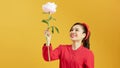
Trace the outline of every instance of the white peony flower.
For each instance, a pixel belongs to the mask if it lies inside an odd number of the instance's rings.
[[[52,14],[57,11],[56,10],[57,5],[54,3],[49,2],[43,5],[42,6],[43,11],[47,13],[51,12],[49,13]]]

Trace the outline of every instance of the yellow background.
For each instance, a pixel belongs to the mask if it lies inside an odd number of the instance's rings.
[[[57,11],[53,16],[57,19],[56,23],[55,21],[51,22],[51,25],[55,25],[59,28],[60,32],[60,34],[54,33],[56,34],[52,35],[52,39],[51,43],[53,44],[53,48],[55,48],[60,44],[70,44],[72,43],[69,37],[69,30],[72,25],[76,22],[80,21],[81,22],[85,22],[89,25],[91,32],[91,49],[94,53],[95,57],[95,68],[119,68],[120,58],[120,30],[120,1],[118,0],[2,0],[4,1],[0,1],[0,29],[0,68],[51,68],[49,67],[55,68],[59,68],[59,62],[58,60],[51,62],[47,62],[43,60],[42,53],[42,46],[45,42],[44,31],[47,27],[47,25],[42,23],[41,20],[47,17],[45,16],[47,15],[42,14],[42,10],[41,6],[47,2],[50,1],[50,2],[54,2],[58,5],[57,10]]]

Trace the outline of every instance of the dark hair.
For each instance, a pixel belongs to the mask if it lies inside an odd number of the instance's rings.
[[[89,43],[90,36],[90,32],[89,30],[89,34],[87,38],[86,37],[81,41],[83,42],[83,46],[89,49],[90,49],[90,41]],[[82,33],[86,33],[87,36],[88,29],[89,28],[82,23],[78,22],[76,23],[71,27],[70,32],[72,30],[73,26],[77,25],[81,25],[83,28],[84,32]],[[85,40],[85,38],[86,38],[86,39]]]

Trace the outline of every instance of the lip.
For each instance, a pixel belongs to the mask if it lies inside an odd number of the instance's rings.
[[[70,37],[73,38],[77,36],[76,34],[70,34]]]

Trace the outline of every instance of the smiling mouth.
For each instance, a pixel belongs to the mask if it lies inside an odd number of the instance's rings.
[[[77,36],[78,35],[72,34],[71,33],[70,37],[73,38]]]

